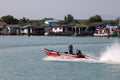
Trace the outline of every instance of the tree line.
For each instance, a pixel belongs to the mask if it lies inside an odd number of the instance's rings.
[[[43,24],[45,20],[50,20],[54,18],[46,18],[39,20],[31,20],[25,17],[21,18],[23,19],[18,19],[11,15],[5,15],[7,16],[2,16],[0,20],[1,21],[6,22],[8,24],[22,24],[20,25],[27,23],[36,23]],[[100,15],[96,15],[91,17],[87,20],[80,20],[74,19],[74,18],[71,14],[67,14],[66,16],[65,14],[64,20],[59,20],[59,23],[62,24],[68,24],[74,22],[74,23],[78,23],[78,24],[82,22],[84,22],[84,24],[86,24],[94,22],[102,22],[103,21]],[[117,18],[117,20],[113,20],[111,21],[113,24],[117,24],[118,20]]]

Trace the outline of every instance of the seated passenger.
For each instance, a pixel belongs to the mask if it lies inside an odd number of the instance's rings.
[[[85,56],[80,52],[82,51],[78,50],[76,52],[77,57],[80,58],[85,58]]]

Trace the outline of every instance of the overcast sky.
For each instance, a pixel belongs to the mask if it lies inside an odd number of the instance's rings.
[[[88,19],[88,18],[97,14],[101,15],[103,19],[115,19],[120,16],[120,0],[0,0],[0,17],[3,16],[8,15],[12,15],[16,18],[21,19],[19,18],[25,17],[31,19],[42,19],[46,17],[58,19],[64,19],[64,16],[68,14],[72,14],[75,19]]]

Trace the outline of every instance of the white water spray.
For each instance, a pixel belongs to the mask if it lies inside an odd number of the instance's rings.
[[[70,62],[83,62],[92,63],[96,63],[98,60],[90,58],[91,59],[79,58],[81,59],[77,58],[79,59],[75,58],[77,59],[73,58],[61,57],[53,57],[49,56],[44,58],[43,59],[43,60],[48,61],[57,61]]]
[[[47,57],[43,58],[43,60],[52,61],[63,61],[76,62],[82,62],[95,63],[105,63],[116,64],[120,64],[120,45],[116,40],[116,42],[107,47],[105,52],[101,54],[103,55],[97,60],[97,59],[95,56],[94,58],[90,57],[89,59],[76,59],[68,58],[54,57]]]
[[[107,47],[106,51],[104,52],[100,60],[100,61],[110,63],[120,63],[120,44],[117,42],[115,42],[115,43]]]

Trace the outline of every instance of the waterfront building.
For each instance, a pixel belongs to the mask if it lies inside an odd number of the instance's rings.
[[[64,36],[68,36],[73,35],[73,27],[71,26],[74,26],[70,24],[66,25],[60,25],[57,20],[48,20],[44,22],[43,26],[45,31],[45,35],[53,35]]]
[[[3,35],[15,35],[20,34],[20,25],[16,25],[10,24],[12,25],[6,25],[2,28],[1,33]]]
[[[92,31],[93,35],[93,36],[100,37],[106,37],[114,35],[113,34],[113,30],[117,29],[114,27],[116,26],[114,26],[109,22],[95,22],[97,23],[92,23],[88,25],[93,28],[93,33]]]
[[[0,34],[2,34],[3,28],[8,24],[4,22],[0,22]]]

